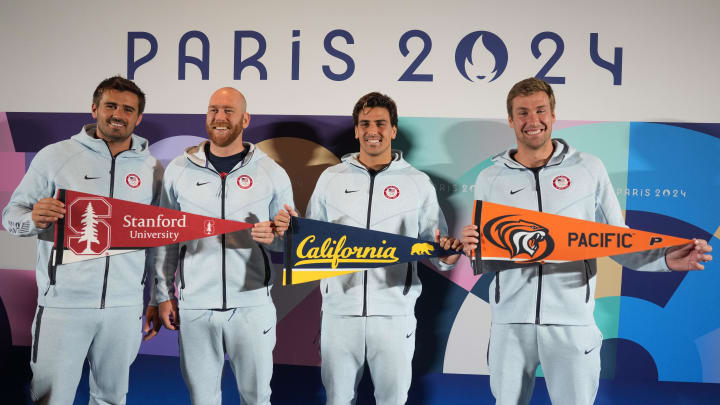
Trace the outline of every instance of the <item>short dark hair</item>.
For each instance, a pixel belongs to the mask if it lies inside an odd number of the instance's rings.
[[[519,96],[527,96],[537,92],[544,92],[548,95],[550,106],[550,110],[554,115],[555,103],[555,97],[551,86],[546,82],[540,79],[534,78],[528,78],[517,83],[512,87],[507,96],[507,109],[509,117],[513,117],[512,112],[512,105],[513,99]]]
[[[127,91],[136,94],[139,102],[138,106],[139,114],[143,113],[145,106],[145,95],[135,83],[127,79],[120,76],[114,76],[104,80],[98,85],[93,94],[93,104],[98,107],[99,107],[100,100],[104,91],[107,90]]]
[[[391,126],[397,127],[398,121],[397,108],[395,103],[389,96],[376,92],[371,92],[360,98],[355,105],[353,111],[353,120],[354,126],[358,127],[358,119],[360,111],[366,108],[382,107],[388,110],[390,117]]]

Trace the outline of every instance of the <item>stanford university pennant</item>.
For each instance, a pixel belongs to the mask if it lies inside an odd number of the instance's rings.
[[[170,209],[85,193],[62,189],[58,191],[57,199],[65,203],[66,215],[55,225],[55,242],[53,252],[53,263],[56,265],[75,262],[131,252],[141,249],[160,246],[252,228],[253,224],[197,215]]]

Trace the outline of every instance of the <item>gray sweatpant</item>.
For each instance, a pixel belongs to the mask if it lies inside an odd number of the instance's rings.
[[[272,352],[276,342],[276,312],[273,303],[260,306],[235,308],[224,311],[214,310],[206,310],[180,309],[180,322],[179,343],[182,371],[193,405],[220,405],[222,400],[221,389],[221,381],[226,352],[235,376],[241,400],[244,405],[263,405],[270,404],[271,389],[270,385],[273,369],[273,359]]]
[[[141,341],[142,334],[141,327],[142,305],[126,307],[112,307],[101,309],[86,309],[38,307],[32,327],[32,336],[31,367],[33,374],[30,390],[32,400],[38,404],[72,404],[81,375],[84,361],[88,358],[89,366],[90,404],[125,404],[126,395],[128,391],[129,367],[136,357]]]
[[[367,360],[375,390],[376,405],[398,405],[405,404],[412,379],[412,359],[415,347],[416,318],[412,315],[402,316],[343,316],[324,313],[322,317],[321,338],[321,355],[322,359],[321,374],[327,397],[327,405],[337,405],[354,404],[356,399],[356,390],[363,374],[365,362]]]
[[[528,405],[534,386],[537,366],[541,363],[552,405],[593,405],[598,389],[601,363],[600,354],[602,335],[596,325],[569,326],[562,325],[506,324],[492,324],[489,349],[490,386],[497,405]]]

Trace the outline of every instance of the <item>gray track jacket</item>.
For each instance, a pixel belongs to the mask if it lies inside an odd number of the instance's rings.
[[[619,226],[625,226],[621,209],[604,165],[597,157],[571,148],[562,139],[554,139],[554,154],[546,165],[536,173],[512,159],[513,149],[492,157],[493,164],[478,175],[475,185],[475,199]],[[555,264],[536,265],[520,268],[513,268],[498,272],[490,287],[489,301],[492,305],[492,323],[525,323],[575,325],[593,324],[594,298],[596,282],[596,261],[590,260]],[[664,258],[665,248],[612,257],[624,266],[643,271],[669,271]]]
[[[270,290],[272,276],[269,252],[251,238],[250,229],[166,246],[158,248],[155,269],[157,302],[164,302],[175,295],[175,285],[180,289],[179,296],[181,306],[186,309],[222,309],[253,306],[271,303]],[[190,213],[251,223],[266,221],[276,214],[286,204],[293,206],[292,185],[285,171],[255,145],[245,142],[244,146],[249,149],[245,159],[223,178],[206,159],[204,145],[209,141],[205,141],[198,146],[188,148],[183,155],[176,158],[168,165],[163,181],[160,205],[166,207]],[[276,238],[272,249],[281,249],[281,242]]]
[[[118,306],[143,305],[142,287],[146,266],[146,250],[56,266],[49,266],[54,237],[54,225],[44,230],[36,228],[31,218],[32,207],[40,198],[55,197],[57,190],[61,188],[147,204],[157,204],[162,174],[162,166],[149,152],[148,141],[133,134],[131,148],[118,154],[113,158],[107,145],[102,139],[94,138],[96,124],[83,126],[81,132],[68,139],[47,146],[38,152],[3,212],[3,226],[12,234],[18,236],[38,236],[38,260],[36,270],[38,290],[38,305],[42,306],[66,308],[99,308]],[[140,181],[127,181],[131,174],[135,174]]]
[[[349,154],[342,158],[342,162],[325,170],[318,180],[307,209],[307,218],[408,236],[433,242],[435,229],[439,229],[442,235],[447,234],[447,225],[440,209],[434,187],[426,174],[414,168],[402,158],[401,152],[394,150],[391,164],[373,176],[357,159],[359,153]],[[415,302],[421,291],[421,283],[414,263],[405,263],[321,280],[322,304],[323,312],[339,315],[413,315]],[[454,267],[433,259],[433,263],[442,270],[448,270]]]

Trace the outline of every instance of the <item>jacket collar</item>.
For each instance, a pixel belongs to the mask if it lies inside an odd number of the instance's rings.
[[[575,151],[562,139],[556,138],[552,140],[554,146],[554,150],[552,155],[546,164],[545,167],[555,166],[561,164],[568,155]],[[513,169],[528,169],[511,157],[517,152],[517,149],[510,149],[492,157],[491,160],[496,164],[501,164]]]
[[[393,149],[391,151],[392,158],[390,164],[386,166],[386,170],[395,170],[407,167],[409,164],[404,159],[402,155],[402,151]],[[359,161],[359,152],[355,152],[353,153],[347,154],[342,157],[342,161],[367,171],[367,167]]]
[[[184,153],[187,159],[191,161],[195,165],[208,168],[209,164],[205,150],[205,148],[209,141],[205,140],[198,145],[187,148]],[[243,145],[248,151],[247,155],[240,164],[240,166],[236,166],[233,170],[239,167],[246,166],[256,154],[256,160],[266,155],[262,151],[253,144],[249,142],[243,142]]]

